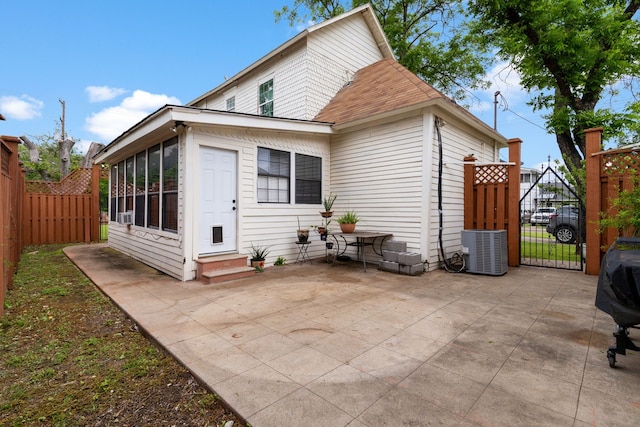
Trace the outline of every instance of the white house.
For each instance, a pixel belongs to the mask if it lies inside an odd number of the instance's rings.
[[[460,249],[460,232],[463,227],[463,158],[471,153],[481,162],[499,162],[499,149],[507,146],[505,138],[397,63],[371,7],[366,5],[309,28],[209,92],[183,106],[165,105],[111,142],[96,158],[96,162],[111,165],[109,245],[183,281],[196,278],[197,260],[224,254],[247,254],[252,244],[270,245],[269,264],[279,256],[295,261],[297,220],[305,227],[321,224],[322,198],[330,192],[338,196],[334,208],[337,215],[350,208],[362,218],[357,229],[393,233],[393,238],[407,242],[409,250],[422,253],[430,269],[438,268],[438,185],[439,145],[436,127],[441,131],[444,224],[443,245],[448,253]],[[316,258],[324,255],[324,245],[312,232],[309,254]],[[115,220],[120,212],[131,212],[131,225],[120,224]]]

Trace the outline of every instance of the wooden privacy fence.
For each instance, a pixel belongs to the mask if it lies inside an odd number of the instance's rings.
[[[602,127],[585,130],[586,146],[586,263],[585,274],[598,275],[600,271],[600,265],[605,252],[620,234],[620,230],[612,228],[599,232],[600,212],[609,212],[612,200],[617,199],[621,191],[632,189],[640,177],[640,147],[602,151],[601,146]],[[519,266],[519,221],[520,147],[521,139],[508,140],[509,146],[509,164],[474,165],[476,159],[472,157],[465,158],[465,180],[464,229],[494,230],[503,229],[507,230],[509,266]]]
[[[473,164],[476,160],[473,156],[465,157],[464,186],[464,228],[468,230],[507,230],[508,266],[519,266],[519,216],[521,139],[511,139],[507,141],[509,145],[509,163],[501,164]]]
[[[621,191],[630,190],[638,184],[637,180],[640,176],[640,147],[632,148],[601,151],[601,144],[602,128],[596,128],[585,131],[586,143],[586,241],[587,248],[586,265],[586,273],[595,275],[599,274],[601,262],[605,252],[619,235],[619,229],[609,228],[600,233],[599,226],[600,212],[608,212],[611,206],[611,201],[618,198]]]
[[[0,306],[0,316],[4,315],[4,303],[6,291],[13,288],[13,276],[19,261],[23,246],[21,237],[22,233],[21,209],[24,192],[24,173],[19,165],[18,151],[19,139],[15,137],[0,136],[0,160],[1,165],[0,178]]]
[[[27,190],[24,202],[24,244],[52,244],[100,241],[99,183],[100,167],[96,165],[92,168],[80,168],[75,170],[61,181],[57,183],[38,181],[29,181],[25,184]]]

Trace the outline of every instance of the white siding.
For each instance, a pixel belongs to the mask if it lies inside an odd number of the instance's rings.
[[[446,123],[441,129],[443,152],[442,184],[443,230],[442,236],[445,253],[448,258],[456,252],[461,252],[460,232],[464,229],[464,170],[463,161],[464,157],[472,154],[476,156],[479,162],[492,162],[500,160],[495,157],[494,143],[485,137],[481,137],[469,127],[453,119],[445,118]],[[440,254],[438,240],[439,232],[438,191],[438,169],[439,155],[437,135],[434,127],[431,147],[426,148],[432,150],[432,175],[430,180],[432,188],[430,204],[430,216],[431,227],[429,241],[428,258],[430,269],[438,268],[442,259]]]
[[[252,243],[270,246],[270,253],[266,261],[267,265],[272,265],[278,256],[284,256],[290,264],[295,261],[297,254],[296,238],[297,220],[299,216],[302,228],[320,224],[322,205],[298,205],[294,204],[295,195],[294,157],[292,156],[291,196],[292,204],[274,204],[258,203],[256,187],[257,177],[257,148],[262,147],[303,154],[322,158],[323,172],[323,194],[328,194],[330,152],[328,136],[311,136],[280,133],[263,133],[256,131],[198,127],[193,129],[193,144],[236,151],[238,155],[237,187],[238,229],[238,254],[248,254]],[[194,159],[190,164],[190,181],[197,183],[190,189],[195,199],[191,220],[194,235],[200,232],[197,227],[199,211],[197,195],[199,184],[197,178],[199,167],[198,159]],[[310,232],[310,238],[313,242],[308,250],[312,257],[324,256],[324,248],[316,233]],[[187,255],[187,262],[191,266],[192,274],[195,275],[195,260],[198,255],[198,249],[192,246]],[[193,243],[198,241],[194,236]]]
[[[433,124],[434,116],[429,112],[332,137],[331,149],[331,190],[339,196],[334,207],[335,215],[339,215],[349,209],[355,210],[361,219],[355,229],[393,233],[393,239],[407,242],[408,250],[421,253],[430,270],[441,267],[441,258],[438,248],[439,221],[438,202],[438,165],[439,159],[438,142]],[[493,143],[485,138],[481,138],[467,126],[449,117],[446,125],[441,129],[443,146],[442,200],[443,212],[443,246],[448,257],[461,249],[460,234],[464,224],[464,176],[463,159],[466,155],[479,153],[485,147],[484,162],[497,161],[494,157]],[[374,255],[367,253],[367,259],[374,260]],[[429,130],[430,135],[425,135],[425,129]],[[333,229],[338,230],[337,223]]]
[[[361,220],[356,226],[356,230],[387,232],[392,233],[394,239],[407,242],[410,250],[420,250],[422,194],[423,179],[422,154],[423,129],[422,114],[391,123],[379,125],[334,137],[331,146],[331,189],[338,197],[334,206],[334,216],[338,216],[348,210],[355,210]],[[339,225],[334,221],[332,230],[339,230]],[[373,255],[367,255],[367,259],[374,259]]]
[[[308,62],[306,50],[302,45],[298,48],[281,57],[258,68],[235,84],[235,96],[236,108],[234,112],[252,114],[258,114],[258,92],[259,84],[271,78],[274,82],[274,116],[279,117],[299,119],[312,119],[305,112],[305,107],[307,86]],[[217,110],[226,110],[226,96],[227,92],[215,94],[201,101],[195,106]]]
[[[185,161],[185,148],[184,139],[181,135],[179,139],[179,175],[178,198],[178,233],[174,233],[146,228],[133,225],[128,226],[110,222],[108,241],[109,246],[177,279],[185,280],[183,272],[184,249],[182,241],[184,230],[184,191],[185,185],[184,181]]]
[[[158,233],[154,231],[133,226],[129,228],[125,226],[114,223],[110,223],[109,228],[109,236],[108,240],[109,246],[179,280],[183,280],[183,252],[181,242],[178,235],[169,236],[170,233]]]
[[[308,39],[308,49],[310,61],[308,80],[307,118],[311,119],[318,113],[353,76],[355,72],[384,58],[383,57],[364,19],[361,14],[356,14],[346,19],[344,19],[311,34]]]
[[[252,114],[258,114],[258,87],[260,82],[272,77],[274,81],[274,116],[279,117],[309,120],[313,119],[317,114],[353,76],[356,71],[377,61],[384,59],[362,15],[359,13],[313,32],[307,37],[306,42],[301,42],[283,54],[270,60],[253,70],[235,84],[235,92],[236,112]],[[226,111],[226,97],[232,89],[228,89],[223,93],[214,94],[194,105],[198,107]]]

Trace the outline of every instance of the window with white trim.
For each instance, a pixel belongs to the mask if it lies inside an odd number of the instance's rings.
[[[232,96],[226,99],[226,111],[233,112],[235,112],[235,96]]]
[[[257,199],[259,203],[289,203],[290,163],[290,154],[287,152],[258,147],[258,171],[257,194]]]
[[[321,198],[322,182],[322,163],[321,158],[307,155],[295,153],[295,200],[296,204],[320,204],[322,200]]]
[[[269,80],[259,85],[259,104],[258,109],[259,115],[273,117],[274,113],[274,100],[273,79],[269,79]]]
[[[258,171],[257,198],[259,203],[291,203],[291,180],[295,176],[295,204],[320,204],[322,188],[322,158],[295,153],[294,176],[292,176],[291,161],[291,153],[289,152],[258,147]]]

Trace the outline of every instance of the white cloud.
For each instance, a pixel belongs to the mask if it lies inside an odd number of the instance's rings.
[[[481,102],[474,103],[471,108],[472,111],[476,113],[484,112],[489,111],[493,109],[493,104],[489,102],[485,101],[479,101]]]
[[[518,72],[514,69],[510,63],[506,62],[498,63],[489,71],[484,78],[492,82],[492,86],[483,92],[488,96],[493,97],[496,91],[500,91],[500,94],[505,97],[510,104],[515,104],[520,102],[527,97],[527,93],[521,84],[521,78]]]
[[[296,24],[296,30],[299,32],[301,32],[305,30],[310,27],[314,26],[317,23],[313,20],[309,20],[303,23],[299,23],[297,26]]]
[[[523,105],[523,103],[528,97],[527,91],[522,87],[519,73],[507,62],[502,62],[497,64],[484,76],[484,80],[491,82],[491,86],[488,88],[475,93],[478,99],[470,106],[470,111],[476,114],[488,113],[494,110],[494,101],[497,99],[500,104],[500,108],[507,106],[512,110]],[[499,96],[494,95],[499,91]]]
[[[103,141],[108,142],[114,139],[132,126],[140,121],[152,112],[166,104],[181,104],[179,99],[162,94],[152,94],[148,92],[140,90],[135,90],[132,95],[124,99],[120,105],[103,109],[103,110],[93,114],[85,120],[85,128],[96,135]]]
[[[127,89],[117,88],[113,88],[106,86],[89,86],[85,88],[85,91],[89,95],[89,100],[91,103],[100,102],[111,100],[127,92]]]
[[[87,140],[80,140],[75,142],[74,149],[78,151],[80,153],[84,155],[86,154],[92,142],[93,141]]]
[[[0,111],[8,118],[19,120],[27,120],[42,116],[41,115],[41,111],[44,105],[42,101],[38,100],[27,95],[23,95],[19,98],[14,96],[8,96],[0,97]]]

